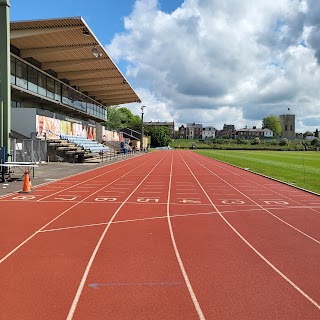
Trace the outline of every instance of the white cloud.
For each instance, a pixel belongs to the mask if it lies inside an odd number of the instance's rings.
[[[107,50],[116,61],[125,61],[128,65],[126,75],[146,107],[145,119],[151,121],[168,121],[173,120],[178,124],[192,122],[214,124],[220,130],[224,123],[233,124],[238,128],[254,125],[261,125],[261,119],[270,114],[279,114],[286,113],[287,108],[294,106],[293,112],[297,115],[298,128],[314,128],[320,125],[317,121],[320,97],[318,86],[320,79],[320,70],[317,58],[320,58],[320,42],[317,36],[320,32],[320,19],[313,11],[320,12],[320,4],[314,0],[280,0],[276,1],[264,0],[255,1],[247,0],[185,0],[182,5],[170,14],[161,11],[157,0],[137,0],[132,13],[124,19],[125,32],[116,35]],[[139,114],[139,106],[129,105],[133,112]],[[310,116],[314,121],[310,125]]]

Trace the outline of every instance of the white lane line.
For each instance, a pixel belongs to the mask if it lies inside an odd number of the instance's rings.
[[[117,190],[129,190],[132,188],[128,187],[121,187],[111,186],[110,189]]]
[[[72,229],[85,228],[100,226],[102,226],[107,224],[110,222],[104,222],[100,223],[83,225],[80,225],[65,227],[50,229],[48,229],[40,231],[40,233],[52,232],[68,230]],[[163,216],[158,216],[145,218],[133,219],[123,220],[113,221],[112,224],[129,223],[134,222],[138,222],[152,220],[163,219],[167,219],[167,215]],[[172,218],[176,218],[193,216],[210,215],[217,214],[217,212],[211,211],[213,212],[200,213],[180,214],[171,214],[170,217]]]
[[[161,194],[164,192],[152,191],[139,191],[140,194]]]
[[[116,194],[121,193],[122,193],[122,194],[127,192],[123,191],[119,191],[113,190],[106,190],[102,192],[107,193],[118,193]]]
[[[90,191],[84,190],[76,190],[72,191],[74,190],[70,190],[67,192],[74,193],[86,193]],[[47,189],[46,191],[48,191]]]
[[[86,185],[88,186],[76,186],[76,188],[83,189],[95,189],[98,187],[94,186],[90,186]]]
[[[204,320],[205,318],[201,308],[194,291],[191,284],[184,266],[179,252],[177,246],[175,239],[171,222],[170,211],[170,205],[171,187],[172,181],[173,159],[173,152],[172,155],[170,173],[169,184],[168,188],[167,211],[167,219],[171,237],[172,242],[176,256],[177,259],[187,287],[195,308],[199,317],[199,319]]]
[[[100,189],[79,201],[74,204],[53,219],[36,231],[17,246],[6,255],[2,258],[0,260],[0,264],[2,263],[14,253],[30,240],[33,238],[44,229],[52,223],[58,219],[73,208],[84,202],[84,201],[100,191],[104,188],[108,186],[107,184],[106,186]],[[129,174],[137,169],[137,167],[135,167],[135,168],[110,183],[111,184],[116,181],[117,181],[125,176]],[[140,167],[144,165],[144,163],[138,166],[139,167]],[[71,203],[73,202],[69,202],[67,203]]]
[[[95,176],[91,178],[84,181],[75,181],[71,181],[71,183],[74,183],[69,187],[64,187],[63,191],[64,190],[67,190],[75,187],[80,186],[85,183],[88,183],[90,180],[90,184],[92,184],[96,183],[95,180],[96,179],[105,176],[114,171],[116,171],[120,169],[121,168],[128,166],[129,164],[137,162],[139,160],[134,160],[128,164],[127,163],[118,167],[118,166],[115,168],[111,170]],[[79,173],[81,174],[76,174],[72,176],[66,178],[62,178],[61,180],[61,181],[56,182],[53,184],[62,183],[66,182],[62,180],[63,179],[67,179],[71,177],[76,177],[84,173]],[[38,200],[39,202],[50,197],[55,195],[59,193],[59,191],[44,197]],[[86,171],[86,173],[91,172],[95,170],[100,170],[96,168],[94,169],[93,169]],[[37,186],[37,187],[48,186],[46,185],[51,185],[51,183],[47,183],[49,184],[45,184]],[[102,190],[103,188],[99,189]],[[132,171],[133,170],[129,171],[132,172]]]
[[[271,212],[266,208],[258,203],[248,196],[232,185],[208,168],[196,160],[191,158],[194,161],[206,169],[222,181],[228,185],[242,195],[259,207],[269,214],[289,227],[313,241],[319,244],[320,244],[320,241],[312,237],[301,230],[295,227],[279,217]],[[292,201],[293,202],[300,203],[298,202],[284,196],[284,198],[286,198]],[[276,199],[279,200],[283,201],[283,199]],[[269,204],[273,206],[275,205],[273,204]],[[305,207],[310,209],[312,209],[309,207]],[[279,195],[278,192],[277,195]],[[264,205],[267,206],[267,204]]]
[[[181,193],[177,192],[176,194],[190,195],[198,195],[199,193],[198,192],[192,193],[185,193],[187,192]]]
[[[290,195],[293,193],[298,193],[305,198],[305,197],[309,197],[314,200],[314,195],[309,193],[307,193],[303,195],[301,195],[301,190],[295,190],[297,189],[292,190],[293,187],[289,185],[285,187],[284,192],[278,193],[280,187],[275,188],[275,187],[274,183],[264,183],[260,184],[249,178],[251,177],[245,177],[224,167],[218,165],[214,163],[206,158],[205,160],[209,163],[228,172],[233,173],[233,175],[239,176],[243,179],[245,179],[251,183],[251,185],[254,184],[265,189],[273,194],[276,194],[286,199],[291,200],[296,203],[299,204],[303,204],[300,202],[305,200],[295,200],[291,197],[284,195],[289,191],[290,191]],[[304,205],[304,207],[310,209],[315,212],[319,213],[319,211],[315,209],[308,206]],[[234,184],[240,186],[242,185],[240,184]],[[271,189],[267,187],[270,185]]]
[[[201,198],[190,197],[190,198],[187,199],[189,200],[201,200]],[[177,197],[178,200],[185,200],[185,198]]]
[[[147,186],[146,188],[142,188],[142,189],[155,190],[161,190],[165,187],[163,186]]]
[[[151,186],[162,186],[165,184],[161,182],[162,183],[149,182],[151,183],[146,183],[146,185]]]
[[[236,233],[238,237],[248,245],[260,258],[264,261],[279,275],[285,280],[295,289],[310,302],[317,308],[320,310],[320,305],[314,300],[297,285],[278,269],[265,257],[248,241],[238,232],[220,212],[218,209],[211,200],[209,196],[206,192],[204,188],[202,186],[200,182],[196,177],[181,155],[180,156],[185,163],[188,168],[189,168],[190,172],[193,176],[201,188],[208,199],[219,215],[230,228]],[[201,163],[196,160],[192,159],[193,160],[199,164],[204,167]],[[220,179],[224,181],[221,177]]]
[[[100,247],[103,240],[113,221],[122,207],[124,206],[129,199],[136,191],[160,163],[166,155],[166,153],[159,161],[143,179],[127,197],[118,208],[113,215],[109,221],[100,238],[90,258],[82,278],[80,282],[79,286],[73,301],[67,317],[66,320],[70,320],[72,319],[76,309],[83,290],[86,281],[88,276],[94,260]]]

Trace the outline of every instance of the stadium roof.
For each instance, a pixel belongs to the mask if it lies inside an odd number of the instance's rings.
[[[62,80],[67,79],[70,86],[76,87],[79,91],[83,92],[106,106],[115,105],[133,102],[141,102],[139,98],[124,76],[106,52],[104,48],[85,22],[82,17],[25,21],[10,22],[10,27],[11,31],[10,36],[10,40],[11,44],[20,50],[20,56],[23,58],[31,57],[41,63],[42,70],[52,70],[57,74],[57,78]]]

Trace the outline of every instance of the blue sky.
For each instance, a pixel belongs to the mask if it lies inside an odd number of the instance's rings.
[[[320,91],[318,87],[320,80],[320,40],[318,30],[320,30],[320,0],[261,0],[257,1],[247,0],[95,0],[88,1],[62,0],[49,1],[44,0],[11,0],[10,17],[12,21],[82,16],[91,29],[125,76],[142,101],[145,106],[145,121],[175,121],[176,126],[192,122],[201,123],[206,126],[214,124],[217,129],[221,129],[224,124],[234,124],[237,129],[254,126],[261,127],[262,119],[271,114],[279,115],[290,112],[296,114],[296,132],[313,131],[320,128]],[[134,114],[141,114],[140,105],[136,103],[126,105]]]

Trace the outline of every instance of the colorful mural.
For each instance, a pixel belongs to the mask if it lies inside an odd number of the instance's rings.
[[[48,117],[40,115],[36,115],[36,124],[37,138],[46,137],[46,139],[58,139],[62,135],[69,135],[83,137],[87,138],[91,140],[96,140],[96,128],[95,126],[84,121],[75,122]]]

